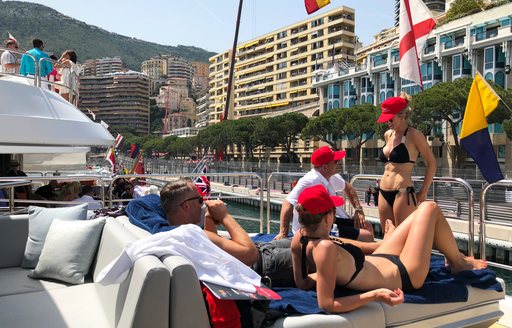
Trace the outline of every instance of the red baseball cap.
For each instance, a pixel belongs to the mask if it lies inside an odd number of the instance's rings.
[[[377,121],[378,123],[382,123],[386,122],[390,120],[397,114],[407,107],[408,105],[407,101],[401,97],[390,97],[384,101],[381,105],[382,112],[380,116]]]
[[[334,160],[334,161],[339,160],[345,157],[346,153],[344,150],[338,151],[334,151],[328,146],[323,146],[314,151],[312,155],[311,160],[312,164],[316,167],[319,166],[324,165]]]
[[[331,209],[335,207],[343,205],[344,201],[342,197],[336,196],[330,196],[327,190],[323,185],[319,184],[311,187],[305,188],[301,193],[298,198],[298,203],[302,205],[304,209],[314,215],[317,214],[326,212]]]

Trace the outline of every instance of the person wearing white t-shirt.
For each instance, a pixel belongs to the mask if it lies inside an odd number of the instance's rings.
[[[18,46],[16,42],[11,39],[6,42],[6,44],[7,50],[3,52],[0,58],[1,66],[1,72],[4,73],[14,74],[18,72],[19,71],[19,67],[20,65],[15,55],[10,51],[8,50],[16,51],[18,50]]]
[[[355,189],[338,174],[339,170],[339,161],[346,156],[346,151],[333,151],[329,146],[324,146],[313,152],[311,159],[314,168],[301,178],[285,200],[283,201],[280,214],[280,232],[275,238],[277,240],[288,237],[290,222],[292,222],[292,232],[295,233],[300,227],[298,219],[298,214],[294,207],[297,203],[298,196],[305,188],[320,184],[324,185],[328,191],[330,195],[336,195],[336,192],[343,190],[349,200],[356,210],[353,219],[353,227],[344,229],[349,235],[339,234],[343,237],[368,242],[373,242],[373,228],[370,223],[365,220],[365,216],[357,195]],[[336,216],[348,219],[348,214],[340,207],[336,207]]]
[[[227,208],[222,200],[204,200],[198,189],[190,179],[185,178],[181,178],[170,182],[163,187],[160,193],[161,206],[166,216],[169,225],[176,227],[187,224],[203,225],[201,222],[204,212],[204,231],[206,235],[214,244],[241,261],[247,265],[252,265],[257,262],[260,257],[259,253],[254,243],[247,233],[232,216],[228,213]],[[217,234],[217,225],[222,225],[231,238],[225,238]]]
[[[89,185],[83,185],[81,193],[81,197],[80,197],[74,201],[76,202],[87,203],[88,205],[88,210],[93,210],[102,208],[101,207],[101,202],[93,198],[94,192],[93,193],[93,188]]]

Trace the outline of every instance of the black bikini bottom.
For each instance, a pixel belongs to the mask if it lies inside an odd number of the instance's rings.
[[[380,189],[380,193],[386,201],[391,208],[393,208],[394,202],[396,198],[396,197],[400,192],[404,192],[408,194],[407,197],[407,204],[410,205],[409,196],[410,195],[415,206],[417,206],[416,198],[415,194],[415,190],[413,186],[409,186],[411,187],[402,188],[397,190],[384,190]]]
[[[402,289],[405,293],[406,292],[414,291],[415,289],[412,284],[410,280],[410,278],[406,268],[400,259],[399,256],[387,254],[371,254],[365,256],[370,256],[386,258],[398,267],[401,279],[402,285]]]

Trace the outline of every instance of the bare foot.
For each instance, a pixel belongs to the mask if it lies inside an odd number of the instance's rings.
[[[487,261],[478,259],[476,259],[473,257],[469,257],[463,256],[461,261],[457,264],[450,264],[449,266],[452,274],[456,274],[462,271],[483,269],[487,268]]]
[[[384,239],[386,239],[395,229],[396,228],[392,221],[389,219],[387,219],[385,223]]]

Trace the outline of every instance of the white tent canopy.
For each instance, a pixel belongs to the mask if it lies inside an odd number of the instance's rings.
[[[0,78],[0,153],[45,153],[68,152],[87,152],[91,146],[109,146],[114,144],[114,137],[101,125],[92,121],[78,109],[54,92],[40,88],[32,86],[32,80],[21,77],[5,76]]]

